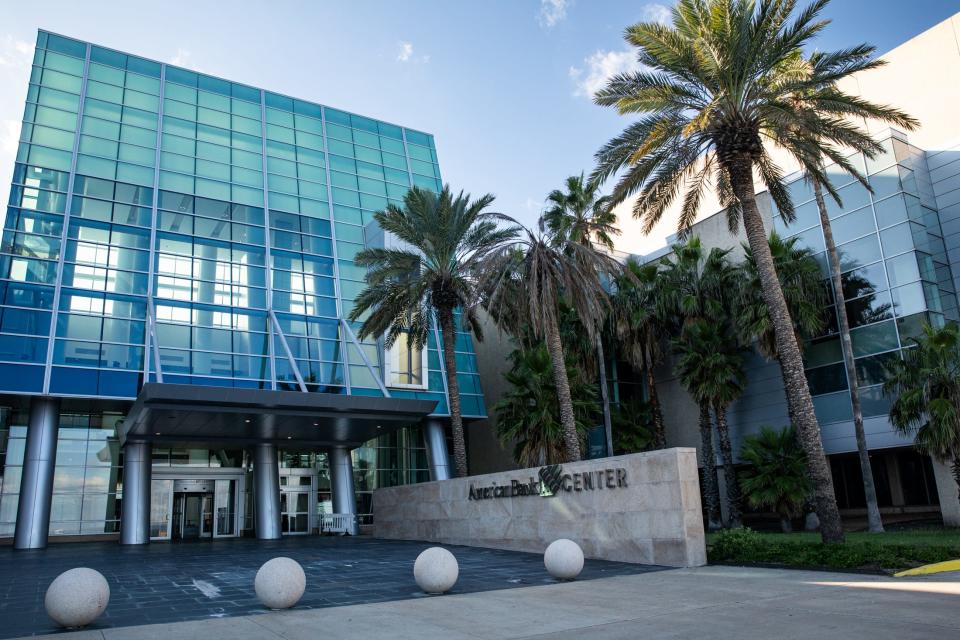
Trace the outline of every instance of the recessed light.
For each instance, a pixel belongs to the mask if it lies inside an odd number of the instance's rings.
[[[155,432],[156,437],[157,436],[159,436],[162,434],[159,432]]]
[[[245,422],[246,423],[250,423],[251,421],[250,419],[246,419]]]
[[[287,436],[287,438],[288,440],[292,439],[292,436]]]
[[[382,428],[381,425],[376,425],[377,430],[378,429],[381,429]]]
[[[319,423],[315,423],[317,422],[313,423],[313,426],[319,426]]]

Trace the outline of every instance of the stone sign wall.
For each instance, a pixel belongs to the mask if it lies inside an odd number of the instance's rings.
[[[559,538],[568,538],[580,544],[587,558],[673,566],[699,566],[707,563],[696,457],[694,448],[678,448],[449,480],[378,489],[373,495],[374,535],[379,538],[413,540],[543,553],[549,543]]]

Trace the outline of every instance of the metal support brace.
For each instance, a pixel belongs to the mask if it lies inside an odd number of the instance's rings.
[[[151,343],[154,359],[157,382],[164,383],[162,368],[160,360],[160,355],[156,329],[156,315],[154,302],[152,297],[148,297],[148,338]],[[146,373],[146,381],[149,381],[149,369]]]
[[[349,339],[356,347],[364,363],[374,378],[385,397],[391,397],[389,392],[382,379],[382,375],[378,375],[376,368],[372,364],[366,354],[363,350],[356,336],[349,325],[347,321],[341,318],[340,321],[345,333]],[[343,354],[346,356],[349,354]]]
[[[273,329],[278,337],[295,377],[297,383],[302,393],[308,391],[303,378],[300,372],[294,357],[274,311],[272,309],[268,310]]]

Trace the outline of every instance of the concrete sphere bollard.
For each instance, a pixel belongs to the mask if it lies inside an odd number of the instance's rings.
[[[581,573],[584,563],[584,556],[582,550],[578,544],[568,539],[558,539],[548,546],[544,554],[544,564],[550,575],[559,580],[573,580]]]
[[[299,601],[305,592],[306,580],[305,574],[300,564],[291,558],[285,557],[276,557],[264,563],[258,571],[255,578],[255,591],[258,598],[263,605],[271,609],[284,609],[292,607]]]
[[[110,597],[110,588],[104,576],[97,571],[89,568],[74,568],[59,575],[49,586],[45,595],[44,605],[49,616],[62,627],[73,628],[85,626],[96,620],[107,607]]]
[[[440,547],[432,547],[425,550],[417,557],[414,567],[414,575],[417,585],[425,592],[429,594],[441,594],[450,590],[457,581],[459,573],[458,562],[452,553]]]

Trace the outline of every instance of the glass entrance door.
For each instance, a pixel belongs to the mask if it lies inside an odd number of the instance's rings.
[[[304,491],[284,491],[281,495],[281,519],[282,533],[289,535],[301,535],[310,533],[310,515],[309,511],[310,499],[310,492]]]
[[[213,493],[191,493],[179,492],[174,494],[173,503],[173,540],[193,540],[207,538],[211,538],[213,533]]]

